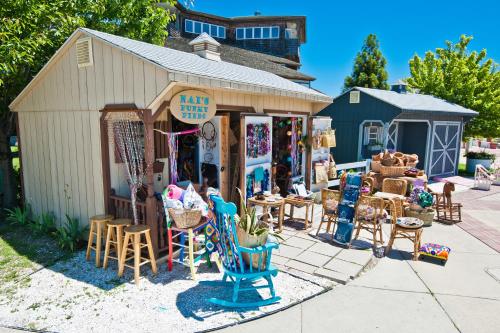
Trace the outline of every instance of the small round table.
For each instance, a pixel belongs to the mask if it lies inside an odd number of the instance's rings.
[[[401,238],[408,239],[414,243],[413,259],[415,262],[418,258],[419,249],[420,249],[421,238],[424,222],[418,218],[412,217],[399,217],[394,224],[391,232],[391,236],[389,242],[387,246],[386,251],[388,253],[392,247],[393,243],[396,238]]]
[[[314,217],[314,200],[300,198],[298,197],[289,196],[283,200],[286,202],[284,204],[284,217],[288,217],[291,220],[304,221],[304,229],[308,229],[312,225],[312,221]],[[294,208],[296,207],[300,208],[305,206],[306,208],[305,218],[294,218]],[[288,215],[286,212],[286,205],[290,205],[290,212]],[[311,207],[311,215],[309,220],[309,210]]]
[[[247,200],[248,207],[257,206],[262,207],[264,213],[263,218],[264,222],[269,224],[268,213],[270,213],[269,210],[271,207],[279,208],[278,225],[279,232],[282,232],[283,225],[284,207],[285,199],[282,198],[278,199],[274,199],[274,201],[270,201],[266,198],[262,200],[259,200],[254,197],[252,197]],[[275,222],[271,220],[271,224]]]

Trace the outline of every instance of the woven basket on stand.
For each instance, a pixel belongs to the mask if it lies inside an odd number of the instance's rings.
[[[197,209],[178,209],[168,208],[169,215],[170,215],[174,221],[177,228],[184,229],[190,228],[195,226],[199,224],[202,214],[201,210]]]
[[[387,166],[381,165],[380,168],[380,174],[384,176],[395,176],[399,177],[400,176],[404,176],[405,171],[410,167],[404,166]]]
[[[431,226],[432,224],[433,218],[434,220],[435,210],[433,209],[428,209],[416,210],[409,208],[411,207],[406,207],[405,210],[405,215],[408,217],[414,217],[419,219],[423,221],[424,222],[424,226]]]

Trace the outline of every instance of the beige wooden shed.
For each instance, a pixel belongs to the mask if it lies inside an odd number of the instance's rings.
[[[81,28],[75,31],[35,77],[10,105],[11,110],[17,113],[23,178],[24,199],[31,204],[34,213],[53,212],[59,221],[67,214],[78,218],[82,224],[87,224],[89,216],[106,212],[116,212],[118,206],[127,204],[129,192],[124,171],[113,155],[114,144],[107,134],[106,115],[117,112],[137,112],[148,128],[159,122],[169,123],[171,119],[170,100],[179,92],[195,89],[212,97],[216,104],[217,114],[223,116],[234,112],[262,116],[273,114],[294,115],[308,117],[318,112],[331,102],[331,98],[317,91],[263,71],[217,60],[217,48],[209,40],[201,38],[195,46],[192,54],[87,29]],[[154,178],[152,170],[147,176],[148,198],[141,205],[143,222],[152,226],[157,235],[153,241],[157,251],[165,247],[161,229],[163,216],[154,196],[154,189],[160,189],[168,183],[168,167]],[[145,160],[169,162],[166,156],[159,156],[158,150],[163,149],[161,144],[153,144],[154,134],[147,131]]]

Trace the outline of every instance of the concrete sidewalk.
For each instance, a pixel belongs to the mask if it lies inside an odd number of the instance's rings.
[[[326,293],[286,310],[264,318],[228,328],[222,332],[251,332],[266,331],[291,333],[296,332],[366,332],[370,331],[391,332],[500,332],[500,254],[484,243],[457,225],[450,226],[434,223],[432,227],[424,229],[422,242],[434,242],[446,245],[453,249],[446,266],[428,260],[415,262],[410,259],[411,242],[397,239],[394,249],[387,257],[380,259],[377,265],[357,279],[344,286],[339,286]],[[471,190],[470,200],[478,200],[489,193],[478,194]],[[384,226],[386,235],[390,226]],[[500,217],[500,209],[494,209]],[[469,205],[475,204],[469,200]]]

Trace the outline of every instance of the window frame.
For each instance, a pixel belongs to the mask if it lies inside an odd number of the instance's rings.
[[[213,24],[207,22],[203,22],[190,19],[184,19],[184,32],[189,33],[196,34],[200,34],[205,32],[212,37],[222,39],[226,39],[226,27],[224,26]],[[188,29],[188,24],[191,24],[192,29]],[[215,29],[216,34],[212,34],[212,29]],[[196,27],[199,27],[199,31],[198,33]],[[205,27],[208,27],[208,32],[206,31]]]
[[[279,39],[280,37],[280,27],[278,26],[259,26],[257,27],[238,27],[234,30],[236,30],[236,40],[252,40],[273,39]],[[256,30],[260,31],[260,37],[255,37],[255,32]],[[264,37],[264,32],[267,28],[268,30],[268,37]],[[250,30],[252,35],[252,37],[247,37],[247,31]],[[243,32],[243,36],[241,37],[238,36],[238,32],[242,32],[241,31]],[[273,32],[276,32],[276,35],[273,34]]]
[[[364,135],[364,145],[367,146],[371,145],[375,145],[382,142],[383,128],[384,127],[379,124],[373,123],[368,123],[364,128],[365,132]]]

